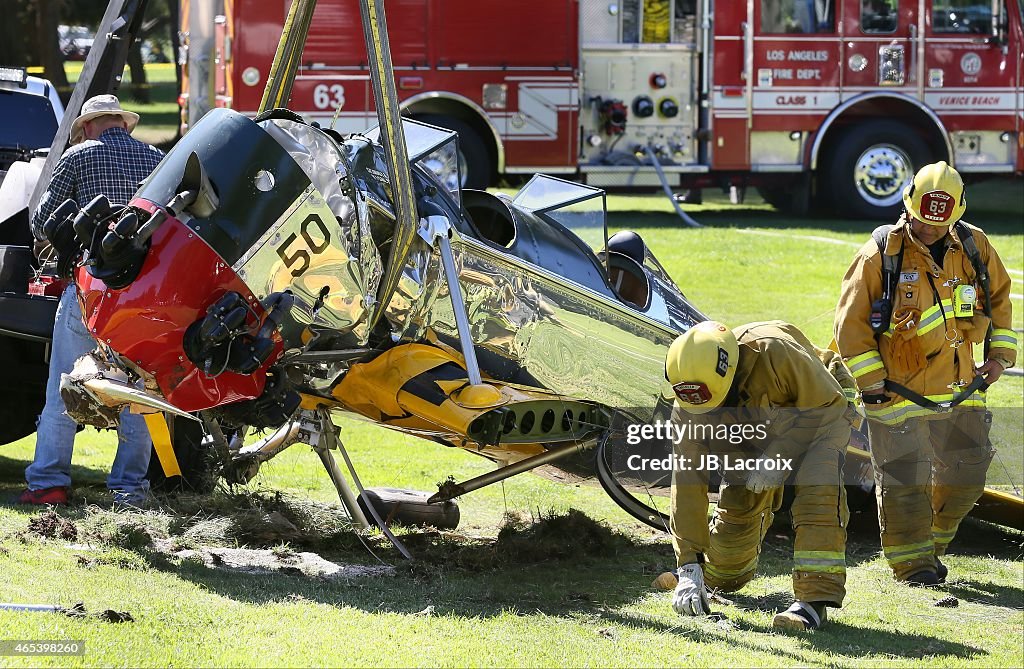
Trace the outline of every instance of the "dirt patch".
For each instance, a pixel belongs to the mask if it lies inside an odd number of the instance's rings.
[[[632,539],[589,517],[579,510],[571,509],[566,513],[549,513],[534,519],[526,519],[520,516],[509,515],[495,540],[469,537],[451,532],[430,531],[407,534],[400,537],[413,554],[415,561],[402,566],[415,576],[422,571],[428,575],[437,568],[475,571],[492,570],[512,565],[537,564],[552,561],[584,561],[596,555],[607,556],[635,545]]]
[[[78,529],[74,523],[58,514],[55,509],[51,508],[29,519],[28,532],[44,538],[59,539],[66,541],[75,541],[78,537]]]
[[[521,518],[509,518],[499,532],[495,546],[505,559],[513,563],[533,563],[551,560],[583,559],[595,555],[608,555],[631,544],[629,538],[615,532],[607,525],[594,520],[579,510],[571,509],[565,514],[548,514],[532,524]]]
[[[201,547],[193,549],[178,549],[173,541],[157,539],[153,543],[154,550],[184,560],[192,560],[210,567],[253,573],[278,573],[328,579],[346,579],[388,576],[394,575],[395,571],[392,567],[341,564],[327,560],[313,552],[297,552],[280,548],[270,549],[258,549],[215,547]]]
[[[340,508],[300,499],[276,492],[272,493],[258,492],[230,493],[220,492],[206,496],[178,496],[168,510],[176,514],[177,519],[169,529],[169,534],[178,536],[195,545],[214,545],[258,547],[270,547],[284,543],[320,550],[324,548],[356,548],[360,544],[352,532],[351,522]]]
[[[96,614],[97,618],[104,621],[114,623],[119,623],[134,622],[133,616],[127,612],[108,609]]]

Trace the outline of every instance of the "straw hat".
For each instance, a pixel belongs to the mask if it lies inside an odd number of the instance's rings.
[[[106,115],[120,115],[129,124],[127,129],[130,134],[135,128],[140,118],[138,114],[122,109],[116,96],[108,94],[103,94],[91,98],[82,105],[81,113],[74,121],[71,128],[71,144],[78,144],[85,139],[83,124],[98,117]]]

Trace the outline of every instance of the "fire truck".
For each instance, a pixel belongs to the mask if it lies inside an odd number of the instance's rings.
[[[1024,172],[1024,38],[1021,0],[616,0],[392,0],[386,5],[394,74],[404,114],[460,132],[465,185],[483,188],[502,176],[539,172],[560,175],[603,188],[687,188],[756,186],[768,202],[799,214],[815,201],[853,218],[892,218],[900,210],[902,190],[919,166],[938,160],[950,161],[968,180]],[[188,84],[181,95],[183,127],[212,106],[226,106],[253,115],[258,107],[289,5],[288,0],[194,0],[182,2]],[[360,132],[376,122],[356,0],[318,0],[293,90],[289,108],[341,133]]]

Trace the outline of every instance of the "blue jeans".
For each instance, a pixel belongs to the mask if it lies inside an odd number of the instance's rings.
[[[72,371],[75,361],[93,350],[97,345],[83,323],[75,285],[70,285],[62,295],[56,312],[45,404],[38,421],[34,461],[26,470],[26,480],[31,490],[71,485],[70,469],[77,423],[66,414],[60,391],[61,376]],[[135,502],[145,499],[149,489],[149,482],[146,477],[152,450],[152,444],[144,418],[125,409],[121,411],[118,431],[119,443],[107,483],[118,501]]]

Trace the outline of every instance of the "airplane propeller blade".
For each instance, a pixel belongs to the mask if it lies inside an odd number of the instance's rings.
[[[198,421],[198,418],[179,409],[165,400],[148,394],[141,390],[112,380],[100,378],[95,378],[84,381],[83,385],[93,396],[108,406],[115,406],[123,404],[133,404],[143,406]]]

